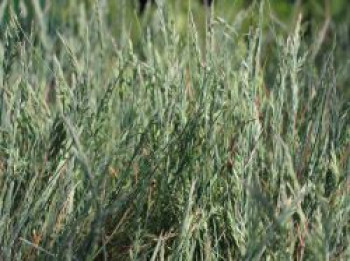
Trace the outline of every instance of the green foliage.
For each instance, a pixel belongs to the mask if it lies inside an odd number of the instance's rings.
[[[348,67],[346,52],[349,41],[342,35],[324,40],[318,52],[309,42],[320,39],[317,32],[305,37],[303,21],[290,17],[290,22],[280,20],[274,13],[288,12],[287,4],[272,8],[269,4],[243,9],[243,1],[237,1],[235,8],[229,9],[229,1],[219,2],[210,15],[194,0],[192,9],[176,2],[149,12],[142,18],[137,17],[129,1],[120,0],[120,5],[106,1],[53,1],[49,9],[37,1],[26,2],[32,17],[22,18],[14,12],[1,12],[0,63],[0,260],[196,260],[348,260],[350,256],[349,184],[350,162],[350,108],[344,87],[350,77],[338,68]],[[339,20],[334,30],[350,30]],[[16,7],[16,2],[2,2],[1,8]],[[334,13],[339,14],[344,11],[334,8]]]

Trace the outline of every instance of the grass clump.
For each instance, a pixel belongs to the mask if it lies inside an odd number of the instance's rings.
[[[90,20],[82,21],[79,35],[67,29],[52,36],[42,31],[29,33],[22,28],[14,14],[9,20],[1,37],[0,141],[0,260],[242,260],[276,259],[311,260],[346,260],[350,258],[349,157],[349,103],[339,95],[333,49],[319,56],[323,66],[318,66],[308,52],[302,37],[300,20],[287,36],[280,35],[272,26],[274,51],[269,58],[263,55],[268,48],[264,28],[266,10],[261,6],[257,21],[246,36],[236,34],[236,28],[224,20],[208,16],[206,36],[202,39],[197,33],[197,25],[189,12],[187,35],[180,38],[170,14],[159,11],[157,26],[150,27],[141,43],[135,46],[125,30],[122,39],[113,38],[99,8]]]

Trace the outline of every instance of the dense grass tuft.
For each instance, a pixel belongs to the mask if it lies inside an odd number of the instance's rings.
[[[252,23],[248,35],[237,33],[243,18],[238,15],[235,24],[208,14],[205,29],[201,30],[189,11],[185,31],[179,32],[178,26],[164,8],[153,15],[156,20],[138,40],[130,39],[126,25],[119,38],[112,37],[102,9],[96,8],[89,21],[81,8],[80,21],[75,29],[64,27],[61,32],[49,33],[42,28],[24,29],[14,13],[7,20],[0,42],[0,260],[265,260],[350,260],[350,111],[349,102],[337,85],[337,45],[326,48],[315,59],[302,35],[302,26],[300,18],[287,35],[280,34],[268,17],[268,8],[261,5],[260,10],[251,11],[255,19],[247,18]],[[271,27],[266,31],[266,24],[271,22]]]

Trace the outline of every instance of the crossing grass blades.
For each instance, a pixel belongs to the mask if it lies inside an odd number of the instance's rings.
[[[187,40],[179,37],[170,18],[163,16],[159,33],[144,39],[140,49],[135,49],[131,38],[119,42],[110,33],[99,11],[93,13],[90,20],[81,21],[81,33],[75,34],[68,28],[53,35],[24,31],[14,14],[5,26],[0,45],[0,250],[0,260],[257,260],[264,259],[287,260],[350,260],[350,182],[350,153],[349,104],[338,91],[333,48],[323,54],[321,70],[317,69],[300,35],[301,25],[299,21],[288,35],[276,35],[273,42],[276,52],[271,66],[264,61],[265,35],[261,25],[268,17],[263,6],[254,12],[259,18],[248,35],[240,37],[226,20],[212,18],[210,30],[205,39],[198,37],[197,26],[189,13]],[[48,45],[43,44],[43,39],[48,39]]]

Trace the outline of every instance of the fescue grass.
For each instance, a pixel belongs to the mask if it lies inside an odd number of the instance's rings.
[[[41,26],[28,32],[23,29],[14,13],[5,25],[0,45],[0,260],[350,260],[350,153],[349,102],[337,88],[337,73],[334,52],[338,49],[335,43],[315,60],[310,54],[301,32],[300,18],[287,35],[280,34],[272,22],[267,33],[263,28],[268,22],[267,7],[262,5],[253,12],[255,18],[247,35],[237,34],[240,21],[230,23],[223,19],[208,15],[204,38],[189,11],[184,36],[178,33],[173,17],[164,7],[154,14],[156,21],[134,45],[126,24],[119,38],[113,38],[104,19],[103,9],[97,7],[88,20],[82,13],[76,31],[69,27],[53,34],[45,34]]]

